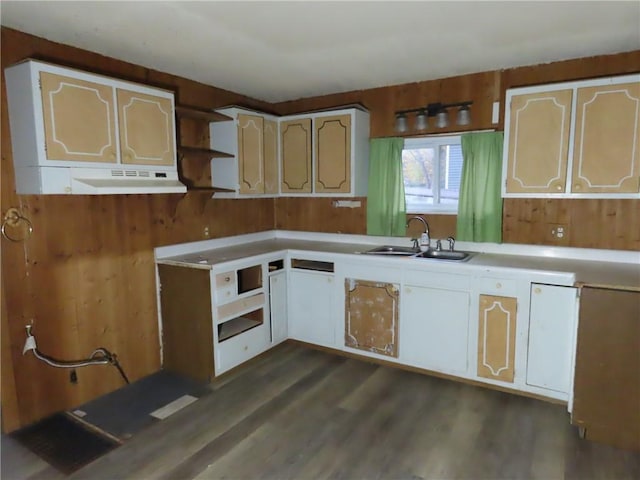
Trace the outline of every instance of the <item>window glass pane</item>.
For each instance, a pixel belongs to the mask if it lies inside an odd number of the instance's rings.
[[[407,211],[411,213],[420,213],[432,211],[448,211],[453,212],[457,211],[462,168],[462,152],[458,136],[411,139],[407,140],[403,152],[403,170]]]
[[[406,203],[409,210],[422,208],[433,204],[433,187],[435,173],[434,168],[436,153],[436,148],[418,148],[414,149],[404,149],[402,155]]]
[[[440,187],[440,203],[447,204],[457,204],[459,196],[460,183],[462,168],[462,151],[460,145],[448,145],[441,150],[440,165],[441,178]]]

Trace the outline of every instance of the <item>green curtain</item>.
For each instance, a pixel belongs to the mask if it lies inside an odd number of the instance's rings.
[[[463,164],[457,220],[457,239],[466,241],[502,243],[502,210],[501,185],[503,142],[503,132],[497,132],[464,133],[461,137],[461,144],[463,156]]]
[[[367,231],[368,235],[391,236],[404,236],[406,232],[406,213],[402,159],[402,152],[405,141],[401,138],[376,138],[370,140],[369,171],[367,206]]]

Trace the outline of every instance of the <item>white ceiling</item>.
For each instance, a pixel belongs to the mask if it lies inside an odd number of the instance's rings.
[[[58,42],[71,45],[271,102],[445,77],[462,74],[640,49],[640,1],[498,2],[471,1],[373,2],[366,1],[320,2],[210,2],[161,2],[149,1],[127,2],[3,1],[0,6],[1,24]]]

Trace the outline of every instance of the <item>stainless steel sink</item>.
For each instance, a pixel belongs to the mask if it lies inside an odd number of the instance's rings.
[[[367,254],[380,255],[410,256],[415,255],[420,252],[412,247],[392,246],[384,245],[361,253]]]
[[[415,258],[436,259],[440,260],[461,261],[465,261],[471,258],[475,254],[468,252],[461,251],[439,250],[433,250],[431,249],[424,252],[421,252],[415,255]]]

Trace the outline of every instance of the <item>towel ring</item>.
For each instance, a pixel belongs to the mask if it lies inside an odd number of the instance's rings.
[[[26,240],[31,237],[33,230],[33,226],[30,220],[21,214],[17,208],[10,208],[5,214],[0,230],[3,237],[12,242],[18,242]],[[24,237],[20,238],[13,237],[8,234],[6,228],[7,226],[12,227],[16,227],[20,222],[25,222],[28,228],[27,233]]]

